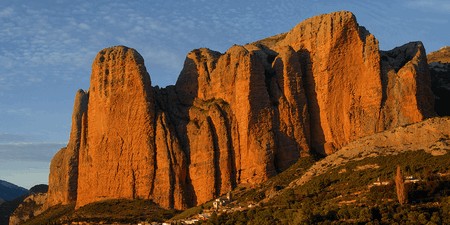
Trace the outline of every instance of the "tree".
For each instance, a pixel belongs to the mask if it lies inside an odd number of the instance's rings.
[[[218,220],[218,216],[216,212],[213,212],[210,217],[207,224],[212,224],[216,225],[219,224]]]
[[[401,172],[401,169],[399,165],[397,165],[397,170],[395,180],[397,196],[399,203],[402,205],[406,204],[408,201],[407,190],[406,190],[403,176]]]

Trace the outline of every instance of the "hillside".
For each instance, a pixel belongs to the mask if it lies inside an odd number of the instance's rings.
[[[443,64],[450,64],[450,46],[447,46],[443,47],[437,51],[429,53],[427,56],[428,60],[428,63],[433,63],[435,62]]]
[[[302,185],[289,187],[279,191],[275,197],[270,195],[270,192],[254,190],[256,198],[256,203],[249,201],[243,203],[237,202],[230,204],[229,209],[225,208],[226,213],[218,212],[218,216],[209,220],[215,224],[331,224],[351,224],[358,223],[391,224],[396,223],[400,224],[413,223],[425,224],[434,222],[430,224],[448,224],[450,220],[449,210],[450,204],[450,179],[448,175],[450,170],[448,163],[449,155],[435,156],[420,150],[411,152],[405,152],[395,155],[369,157],[359,161],[352,161],[330,170],[323,174],[312,178]],[[398,204],[394,179],[395,169],[398,164],[404,172],[406,181],[411,183],[407,183],[409,204],[403,205]]]
[[[59,224],[75,223],[102,224],[117,223],[136,224],[140,222],[162,222],[173,216],[177,212],[174,210],[167,210],[161,208],[152,202],[147,200],[135,200],[118,199],[114,200],[109,200],[92,203],[75,210],[75,204],[53,206],[43,213],[21,224],[26,225]]]
[[[233,191],[234,200],[217,211],[218,216],[212,216],[208,221],[217,224],[327,224],[331,222],[340,224],[368,223],[381,224],[404,223],[435,224],[446,224],[450,222],[450,170],[449,160],[450,142],[450,117],[445,118],[435,118],[372,135],[352,142],[339,151],[318,161],[314,164],[296,164],[284,172],[254,189],[239,188]],[[403,206],[398,203],[395,188],[394,176],[397,165],[401,167],[407,183],[409,204]],[[207,205],[196,213],[213,213]],[[187,217],[198,218],[196,214],[183,214]],[[174,221],[183,219],[177,216]]]
[[[165,219],[151,214],[142,215],[141,213],[149,211],[139,207],[153,204],[137,201],[114,201],[96,203],[73,212],[73,205],[68,208],[61,206],[53,208],[46,213],[28,222],[27,224],[40,224],[43,219],[53,218],[53,221],[120,221],[124,222],[139,221],[161,221],[169,219],[171,215],[177,215],[168,221],[174,222],[203,220],[201,214],[215,224],[312,224],[326,224],[331,221],[340,224],[364,223],[377,221],[383,224],[391,224],[395,222],[402,224],[419,220],[424,224],[430,222],[437,224],[444,224],[450,222],[450,214],[446,214],[450,208],[450,153],[450,129],[450,117],[429,119],[422,122],[408,125],[362,138],[348,144],[340,151],[321,159],[310,157],[300,160],[283,172],[253,188],[239,186],[231,192],[232,200],[215,213],[212,202],[180,212],[158,212],[159,215],[166,215]],[[402,168],[405,177],[412,177],[409,186],[409,195],[410,204],[402,206],[397,202],[393,178],[398,165]]]
[[[30,192],[24,188],[3,180],[0,180],[0,225],[8,225],[9,217],[12,213],[28,194]]]
[[[379,133],[359,139],[345,146],[337,152],[327,157],[314,165],[299,179],[294,181],[291,185],[296,186],[304,184],[309,181],[314,177],[319,176],[325,173],[329,170],[342,166],[349,162],[355,162],[370,157],[395,155],[412,151],[424,151],[433,156],[437,156],[446,155],[450,148],[450,121],[450,117],[446,117],[442,118],[436,117],[417,123],[400,127],[387,131]]]
[[[0,180],[0,199],[2,199],[6,201],[9,201],[17,198],[24,195],[28,194],[28,190],[22,187],[20,187],[16,185],[3,180]]]

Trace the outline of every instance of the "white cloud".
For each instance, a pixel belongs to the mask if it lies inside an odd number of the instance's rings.
[[[31,139],[29,136],[17,134],[5,133],[0,133],[0,143],[6,144],[9,143],[14,143],[26,141],[30,141]]]

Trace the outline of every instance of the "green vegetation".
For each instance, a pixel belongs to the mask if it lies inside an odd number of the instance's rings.
[[[74,205],[62,206],[57,206],[50,209],[38,216],[25,223],[26,225],[59,224],[63,224],[71,222],[78,222],[111,223],[115,222],[122,223],[136,223],[141,221],[156,222],[162,222],[172,217],[176,212],[173,210],[167,210],[161,208],[151,201],[147,200],[133,200],[118,199],[114,200],[109,200],[93,203],[82,207],[75,211],[74,209]]]
[[[305,173],[314,163],[316,159],[312,157],[303,158],[281,173],[255,188],[250,189],[242,187],[236,189],[233,193],[233,198],[239,202],[245,203],[250,202],[258,202],[266,198],[266,193],[275,192],[279,191],[283,189],[288,186],[290,182],[291,182]]]
[[[173,220],[178,220],[188,218],[198,214],[202,212],[203,210],[203,206],[197,206],[188,209],[177,215],[170,219]]]
[[[226,213],[212,213],[208,221],[201,221],[205,224],[428,224],[450,224],[450,163],[450,154],[434,156],[423,151],[414,151],[388,156],[378,156],[350,162],[331,169],[320,175],[314,177],[308,182],[301,186],[290,186],[291,182],[301,177],[317,160],[313,158],[303,158],[285,171],[254,188],[238,187],[232,193],[234,202],[226,206],[237,210]],[[33,219],[25,224],[57,224],[81,221],[99,223],[135,223],[141,221],[157,221],[161,222],[170,219],[179,222],[183,219],[192,217],[212,207],[212,202],[186,210],[178,214],[173,210],[162,209],[149,200],[108,200],[87,205],[75,211],[73,205],[56,207]],[[402,205],[398,203],[395,179],[398,164],[403,177],[414,177],[404,179],[405,191],[405,199],[408,203]],[[255,207],[247,207],[251,203]]]
[[[282,188],[276,197],[269,199],[257,195],[265,192],[260,190],[267,190],[267,185],[272,186],[282,183],[281,187],[285,187],[289,178],[295,170],[291,168],[284,174],[286,178],[276,177],[255,190],[248,190],[242,195],[240,200],[245,201],[253,197],[257,200],[262,199],[258,207],[231,213],[219,215],[215,221],[209,221],[208,224],[430,224],[450,224],[450,163],[450,154],[439,156],[433,156],[423,151],[416,151],[387,156],[378,156],[350,162],[316,177],[304,185],[290,188]],[[409,203],[402,205],[398,203],[394,179],[397,165],[401,168],[403,176],[411,176],[416,180],[408,182],[405,178],[406,197]]]
[[[24,225],[40,225],[47,224],[51,225],[56,224],[61,224],[61,219],[65,217],[67,215],[69,215],[74,212],[74,207],[76,207],[72,204],[70,205],[60,206],[62,205],[55,206],[47,210],[43,213],[38,216],[33,218],[26,222],[22,224]]]
[[[130,223],[142,221],[152,221],[161,222],[171,217],[175,214],[175,210],[167,210],[161,208],[150,200],[129,200],[122,199],[118,200],[110,200],[89,204],[78,209],[71,217],[71,221],[85,221],[98,222],[102,221],[111,222],[125,222]]]

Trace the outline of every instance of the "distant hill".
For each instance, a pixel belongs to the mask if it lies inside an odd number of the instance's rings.
[[[0,194],[7,194],[8,192],[3,191],[7,186],[10,194],[7,196],[17,196],[10,200],[0,200],[0,225],[6,225],[10,224],[10,217],[17,209],[21,205],[25,205],[21,207],[27,210],[20,210],[16,213],[15,217],[16,221],[20,221],[21,218],[27,216],[27,217],[34,216],[33,214],[41,208],[44,202],[40,199],[46,199],[46,193],[48,189],[48,185],[44,184],[34,185],[29,191],[23,188],[5,181],[0,180],[1,189]]]
[[[48,189],[48,185],[44,184],[38,184],[40,185],[36,185],[31,188],[30,188],[29,192],[32,194],[43,193],[47,193]]]
[[[8,182],[3,180],[0,180],[0,198],[7,201],[10,201],[24,195],[28,194],[29,191],[28,190],[24,188]]]
[[[8,225],[9,223],[9,217],[20,204],[25,199],[26,195],[23,195],[13,200],[7,201],[1,204],[0,205],[0,225]]]

